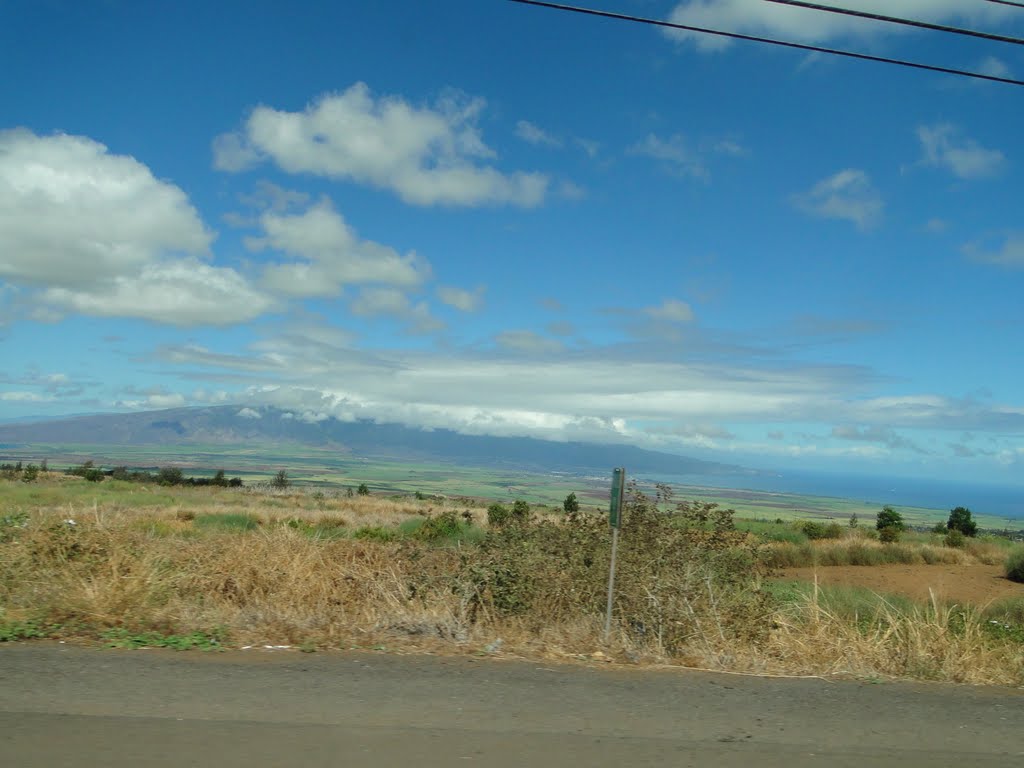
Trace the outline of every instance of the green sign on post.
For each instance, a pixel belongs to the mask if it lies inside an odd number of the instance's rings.
[[[615,578],[616,560],[618,544],[618,538],[621,522],[626,473],[624,468],[615,468],[613,472],[609,513],[609,518],[612,531],[612,541],[604,634],[605,643],[610,637]]]
[[[617,529],[621,527],[621,515],[625,486],[625,468],[616,468],[613,472],[610,505],[610,514],[609,518],[611,527]]]

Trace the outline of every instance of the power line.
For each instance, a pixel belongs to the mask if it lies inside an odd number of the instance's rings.
[[[1024,45],[1024,39],[967,29],[896,17],[887,16],[879,14],[798,0],[765,0],[772,3],[849,16],[943,32],[969,36],[1000,42],[1004,42],[1019,45]]]
[[[1024,3],[1016,2],[1011,1],[1013,0],[983,0],[986,2],[994,3],[1009,6],[1020,8],[1024,8]]]
[[[787,47],[802,50],[901,66],[917,69],[1020,86],[1024,86],[1024,80],[1020,80],[975,72],[854,52],[780,40],[687,25],[656,19],[647,18],[588,8],[561,4],[539,0],[508,0],[518,3],[594,16],[647,24],[724,37]]]

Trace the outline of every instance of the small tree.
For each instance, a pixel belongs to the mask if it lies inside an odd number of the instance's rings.
[[[520,523],[524,523],[528,522],[530,513],[530,506],[525,500],[516,500],[513,505],[511,512],[511,519],[515,522]]]
[[[848,525],[851,529],[858,527],[859,523],[859,519],[857,513],[852,513],[849,518]]]
[[[212,485],[220,487],[228,487],[228,481],[225,476],[225,471],[222,469],[218,470],[211,482]]]
[[[904,531],[906,527],[902,515],[887,504],[877,515],[876,524],[876,529],[880,531],[886,528],[893,528],[898,532]]]
[[[974,537],[977,533],[977,523],[973,520],[971,511],[967,508],[959,506],[951,510],[947,523],[947,528],[951,531],[956,530],[969,537]]]
[[[28,483],[36,481],[39,473],[38,467],[30,462],[23,472],[22,481]]]
[[[580,506],[575,493],[573,492],[567,496],[563,502],[563,508],[565,512],[570,514],[577,513],[579,510]]]
[[[40,470],[41,472],[46,473],[48,472],[48,461],[45,457],[41,463]]]
[[[508,522],[510,515],[508,508],[499,503],[492,503],[487,510],[487,520],[489,526],[498,528],[503,526]]]
[[[286,470],[284,469],[279,470],[279,471],[271,482],[271,486],[277,489],[285,489],[289,487],[290,481]]]
[[[184,481],[183,471],[179,468],[173,467],[164,467],[159,470],[157,478],[157,482],[163,486],[172,486],[181,485]]]
[[[370,491],[366,483],[360,483],[357,489],[356,493],[361,496],[366,496],[370,495]]]

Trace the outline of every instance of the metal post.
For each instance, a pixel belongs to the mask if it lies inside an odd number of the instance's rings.
[[[612,485],[610,497],[609,520],[612,531],[612,545],[604,633],[604,639],[607,644],[610,637],[614,590],[617,551],[619,532],[621,522],[626,473],[624,468],[616,468],[613,473]]]
[[[610,636],[613,604],[613,599],[616,565],[617,550],[619,533],[619,527],[612,528],[612,545],[609,577],[607,597],[606,616],[604,631],[604,639],[607,644]]]

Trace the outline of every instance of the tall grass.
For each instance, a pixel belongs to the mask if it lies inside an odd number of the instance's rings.
[[[443,532],[436,536],[418,535],[430,522],[419,522],[399,538],[351,535],[359,529],[397,531],[402,520],[426,520],[427,505],[410,515],[354,504],[287,508],[287,516],[253,505],[256,525],[199,523],[210,507],[190,518],[179,507],[145,510],[119,508],[32,510],[11,524],[0,544],[0,636],[22,637],[40,633],[65,637],[145,636],[184,637],[216,634],[232,644],[302,644],[333,648],[376,645],[476,653],[502,638],[504,649],[516,654],[565,658],[603,652],[612,658],[759,672],[903,676],[972,682],[1024,684],[1024,644],[1014,638],[1023,611],[1011,605],[998,615],[955,607],[876,598],[862,592],[771,586],[762,579],[765,553],[781,545],[763,545],[721,516],[707,529],[680,528],[637,495],[631,501],[623,533],[613,630],[606,642],[602,632],[605,589],[610,551],[606,520],[577,516],[565,522],[537,520],[484,532],[451,509],[458,530],[478,530],[479,541],[448,537],[449,520],[433,524]],[[856,541],[814,544],[815,548],[850,546]],[[345,532],[335,536],[312,534],[316,528]],[[861,542],[870,553],[883,548],[875,542]],[[392,525],[375,525],[387,515]],[[436,503],[429,519],[439,519]]]

